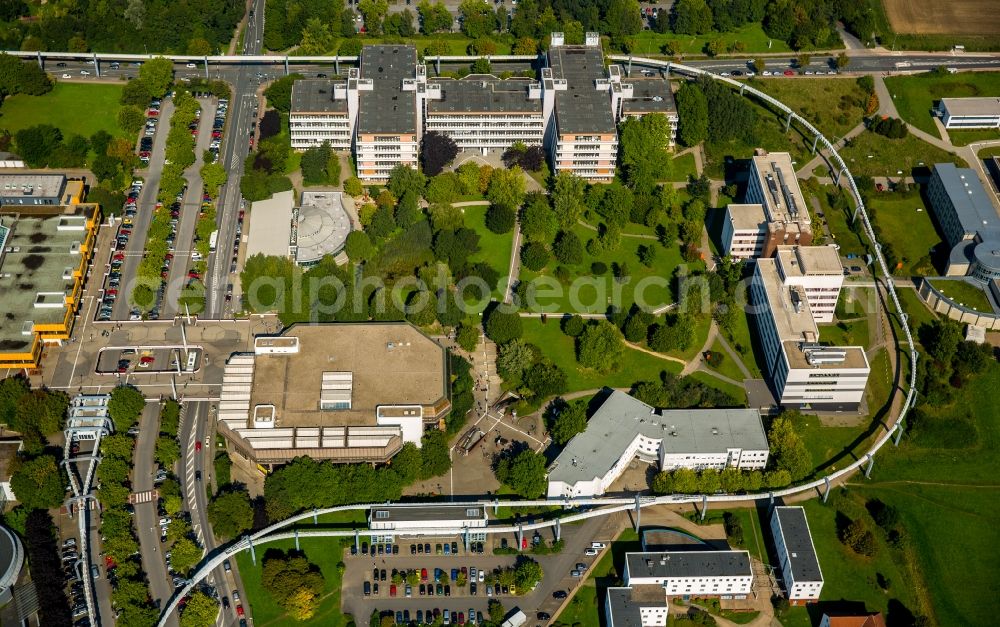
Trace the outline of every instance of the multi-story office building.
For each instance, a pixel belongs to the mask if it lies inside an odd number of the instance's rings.
[[[864,348],[859,346],[824,346],[819,343],[819,331],[804,287],[799,284],[785,285],[778,267],[778,260],[773,258],[757,259],[750,291],[751,304],[766,365],[766,375],[779,404],[786,407],[837,411],[858,409],[863,401],[870,367]]]
[[[352,68],[347,81],[334,81],[322,79],[304,79],[293,83],[289,121],[292,149],[303,150],[327,142],[334,150],[350,150],[354,126],[357,116],[358,69]]]
[[[760,414],[757,409],[706,409],[658,410],[621,391],[612,391],[588,422],[586,430],[572,438],[549,468],[547,495],[551,498],[562,497],[595,496],[603,494],[636,457],[649,463],[658,462],[661,469],[670,471],[682,468],[701,470],[708,468],[721,469],[732,467],[748,470],[762,469],[766,466],[769,449]]]
[[[435,131],[450,136],[461,150],[479,150],[484,154],[490,150],[505,150],[518,141],[526,145],[542,145],[545,123],[543,111],[541,83],[530,79],[515,79],[501,80],[491,75],[474,75],[461,80],[437,79],[429,81],[425,115],[425,132]]]
[[[945,127],[949,129],[963,129],[1000,128],[1000,97],[967,97],[965,98],[942,98],[939,102],[937,111]]]
[[[782,285],[786,287],[798,286],[803,289],[812,315],[816,323],[829,323],[833,321],[834,314],[844,280],[843,269],[837,249],[832,246],[781,246],[776,249],[777,268]]]
[[[778,506],[773,509],[770,525],[780,568],[784,588],[791,604],[795,605],[818,600],[823,586],[823,577],[803,507]]]
[[[607,627],[666,627],[669,609],[666,595],[663,587],[659,585],[638,585],[629,587],[609,587],[606,594],[605,615]]]
[[[626,586],[661,585],[667,596],[725,596],[733,598],[743,598],[751,592],[753,575],[749,553],[744,550],[695,550],[646,553],[626,553],[623,581]]]
[[[359,177],[368,180],[387,180],[391,170],[399,164],[417,168],[420,127],[418,116],[418,89],[422,96],[426,89],[426,75],[424,65],[417,66],[416,47],[401,45],[364,46],[361,56],[361,78],[372,83],[371,89],[359,89],[359,109],[355,139],[355,157]]]
[[[672,149],[675,145],[676,135],[679,119],[674,98],[669,82],[658,78],[639,78],[623,80],[623,93],[625,97],[620,102],[620,111],[616,111],[616,117],[620,119],[629,118],[640,118],[648,114],[658,113],[665,116],[668,126],[668,132],[664,140],[667,147]]]
[[[951,163],[939,163],[934,166],[931,179],[927,187],[927,196],[937,220],[951,249],[945,275],[950,276],[964,276],[969,275],[983,283],[988,283],[1000,277],[1000,216],[984,186],[974,170],[967,168],[959,168]]]
[[[770,257],[779,245],[809,245],[813,238],[810,216],[797,181],[797,177],[789,153],[768,153],[759,149],[751,161],[751,169],[744,201],[746,204],[728,206],[723,228],[723,245],[726,253],[739,258]],[[756,224],[756,236],[752,233]]]

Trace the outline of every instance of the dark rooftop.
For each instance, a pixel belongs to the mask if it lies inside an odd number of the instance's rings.
[[[631,79],[623,82],[633,87],[633,97],[623,101],[623,112],[628,113],[649,113],[653,112],[664,113],[676,113],[676,107],[669,81],[659,78]]]
[[[415,46],[406,45],[375,45],[363,47],[361,57],[361,78],[373,80],[374,90],[360,92],[358,132],[363,133],[388,134],[416,133],[416,106],[415,91],[403,91],[402,86],[404,79],[414,79],[417,57]]]
[[[808,581],[823,581],[822,575],[809,529],[804,509],[800,507],[785,507],[775,507],[775,512],[778,518],[780,530],[789,556],[789,561],[795,582]]]
[[[675,578],[698,577],[731,577],[752,576],[749,554],[746,550],[732,550],[728,551],[696,551],[641,553],[626,553],[626,560],[630,578]]]
[[[597,91],[595,83],[597,79],[607,79],[602,50],[598,47],[589,46],[561,46],[550,49],[548,56],[554,79],[565,79],[567,83],[567,91],[557,92],[555,107],[557,126],[560,133],[616,133],[616,127],[611,108],[610,94],[606,91]]]
[[[528,88],[537,82],[529,79],[514,79],[502,80],[490,75],[475,75],[459,80],[442,79],[433,81],[441,86],[442,100],[427,100],[428,113],[471,113],[542,112],[542,98],[528,99]]]
[[[663,587],[658,585],[640,585],[632,587],[609,587],[607,591],[607,599],[613,622],[616,627],[643,627],[641,612],[641,608],[656,607],[667,608],[666,597]]]
[[[291,102],[291,111],[295,113],[306,113],[347,112],[347,99],[333,100],[335,80],[323,79],[298,80],[293,84]]]

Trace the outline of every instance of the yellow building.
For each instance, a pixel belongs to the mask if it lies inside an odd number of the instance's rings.
[[[82,297],[87,270],[93,256],[101,215],[99,205],[74,203],[65,205],[30,205],[0,208],[0,368],[32,370],[39,367],[45,344],[59,344],[70,337]],[[81,200],[83,183],[79,181],[79,189],[69,195],[74,202]]]

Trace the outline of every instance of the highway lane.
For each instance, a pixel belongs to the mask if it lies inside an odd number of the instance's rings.
[[[126,258],[121,271],[122,293],[115,303],[112,318],[116,320],[128,320],[132,306],[132,291],[135,287],[139,262],[145,250],[145,242],[155,206],[165,158],[166,140],[169,130],[170,119],[174,109],[172,99],[163,99],[161,106],[158,125],[153,140],[153,148],[151,152],[149,165],[146,169],[136,171],[136,176],[144,181],[137,204],[137,214],[134,218],[133,230],[125,252]]]

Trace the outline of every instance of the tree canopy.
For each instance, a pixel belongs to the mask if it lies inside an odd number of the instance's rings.
[[[208,504],[207,512],[214,532],[224,539],[234,538],[250,528],[253,523],[253,513],[248,494],[240,489],[221,493]]]
[[[580,363],[586,367],[594,369],[602,373],[612,372],[620,367],[625,348],[624,339],[620,330],[608,320],[601,320],[585,327],[577,342],[577,356]]]
[[[444,167],[453,161],[458,152],[458,148],[454,140],[449,136],[436,131],[430,131],[423,135],[421,147],[421,163],[424,173],[429,176],[434,176],[440,173]]]
[[[546,489],[546,464],[544,455],[526,448],[513,455],[502,457],[497,463],[495,473],[498,480],[518,494],[526,498],[537,498],[544,494]]]

